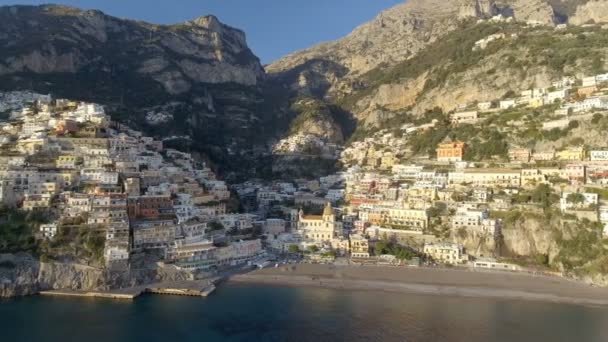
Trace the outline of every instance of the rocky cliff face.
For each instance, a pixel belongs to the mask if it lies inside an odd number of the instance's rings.
[[[191,274],[158,265],[154,265],[135,270],[116,270],[102,269],[74,263],[46,263],[38,261],[28,254],[1,254],[0,259],[0,297],[10,297],[30,295],[40,291],[57,289],[87,291],[106,291],[112,289],[129,287],[164,281],[178,281],[191,279]]]
[[[576,9],[572,16],[569,18],[569,22],[576,25],[580,25],[590,23],[608,23],[608,2],[604,0],[591,0],[576,7]]]
[[[244,33],[221,23],[213,16],[202,17],[182,24],[165,26],[114,18],[97,11],[85,11],[59,6],[45,6],[37,7],[14,6],[0,8],[0,28],[2,32],[0,43],[7,48],[3,50],[0,60],[0,75],[32,72],[41,74],[60,73],[76,73],[82,71],[93,71],[112,74],[121,71],[135,71],[136,75],[148,76],[157,81],[169,94],[180,94],[189,91],[194,83],[235,83],[248,86],[255,85],[265,76],[257,58],[248,49]]]
[[[390,66],[410,58],[422,49],[443,35],[459,27],[459,23],[464,20],[488,18],[498,14],[511,15],[518,21],[546,24],[553,24],[556,20],[552,6],[544,0],[510,0],[505,1],[485,0],[412,0],[394,7],[382,13],[372,21],[359,27],[343,39],[333,42],[325,43],[287,56],[269,65],[266,70],[273,76],[280,78],[287,76],[289,85],[292,89],[297,89],[302,78],[309,83],[332,80],[330,87],[324,87],[330,91],[340,91],[351,92],[352,82],[356,83],[356,77],[379,66]],[[320,62],[336,64],[328,76],[327,70],[319,70],[318,66]],[[343,67],[342,75],[336,75],[335,70]],[[298,74],[300,78],[293,78],[294,73]]]
[[[350,74],[361,74],[383,63],[390,64],[404,60],[424,47],[428,42],[433,40],[447,30],[453,29],[457,20],[473,17],[485,17],[494,14],[493,1],[487,0],[454,0],[450,1],[434,0],[412,0],[383,12],[373,20],[357,28],[345,38],[334,42],[325,43],[287,56],[273,63],[266,68],[269,73],[281,73],[295,68],[304,64],[309,61],[324,60],[335,62],[346,68]]]

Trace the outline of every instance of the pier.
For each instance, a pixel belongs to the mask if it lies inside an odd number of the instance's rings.
[[[221,277],[203,280],[193,281],[167,282],[159,283],[135,287],[108,291],[84,291],[62,290],[56,290],[40,291],[39,294],[45,296],[74,297],[101,298],[123,300],[133,300],[141,295],[146,293],[153,294],[172,295],[198,297],[206,297],[215,291],[216,285],[221,281]]]

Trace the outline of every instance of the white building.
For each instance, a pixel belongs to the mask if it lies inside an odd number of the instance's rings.
[[[515,107],[517,104],[516,100],[512,99],[506,99],[508,100],[504,100],[500,101],[499,106],[500,109],[507,109]]]
[[[40,225],[39,229],[42,236],[47,239],[51,239],[56,235],[57,231],[57,224],[53,223],[51,224],[44,224]]]
[[[547,93],[546,98],[546,103],[552,103],[556,101],[554,100],[565,100],[568,96],[569,90],[567,89],[563,89],[559,90]]]
[[[489,218],[489,211],[485,209],[481,209],[465,207],[459,207],[451,221],[452,229],[457,229],[464,228],[469,231],[495,236],[499,236],[501,226],[499,220]]]
[[[453,243],[431,243],[424,245],[424,254],[429,257],[438,262],[450,264],[461,264],[469,258],[464,253],[464,249],[462,245],[457,244]]]
[[[467,123],[471,124],[477,122],[478,118],[478,112],[476,111],[470,111],[466,112],[462,112],[454,113],[451,117],[451,123],[455,125]]]
[[[595,86],[597,85],[597,81],[596,76],[591,76],[589,77],[584,77],[582,80],[582,86],[585,87]]]
[[[102,169],[96,168],[83,168],[80,173],[80,177],[81,181],[96,182],[101,184],[114,185],[118,184],[118,176],[119,176],[117,172],[106,171]]]
[[[483,111],[488,110],[492,108],[492,102],[479,102],[477,106],[477,108],[481,111]]]
[[[589,152],[591,161],[608,161],[608,150],[593,150]]]
[[[503,263],[499,262],[492,258],[481,258],[476,260],[472,264],[473,268],[484,269],[498,270],[509,271],[520,271],[521,267],[517,265],[513,264]]]
[[[345,195],[345,190],[343,189],[329,189],[325,198],[333,203],[334,203],[343,199]]]
[[[121,246],[114,245],[110,246],[106,246],[104,250],[104,257],[107,263],[108,262],[112,262],[128,260],[129,258],[129,250],[128,246]]]

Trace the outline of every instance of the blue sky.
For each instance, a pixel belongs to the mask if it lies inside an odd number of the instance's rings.
[[[349,33],[355,27],[373,18],[381,11],[403,2],[405,0],[170,0],[55,0],[55,2],[87,9],[98,9],[113,16],[143,20],[155,23],[167,24],[180,22],[207,14],[214,14],[223,22],[244,30],[247,34],[249,45],[265,64],[289,53],[311,46],[320,42],[337,39]],[[53,2],[53,0],[40,1],[32,0],[0,0],[0,5],[29,4],[39,4]]]

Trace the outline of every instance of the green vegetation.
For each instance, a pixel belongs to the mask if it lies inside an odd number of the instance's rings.
[[[0,111],[0,121],[7,120],[10,118],[10,111]]]
[[[553,204],[559,203],[560,198],[553,190],[549,185],[545,184],[539,184],[534,190],[528,191],[529,190],[523,191],[513,197],[513,202],[518,204],[531,203],[539,204],[542,209],[546,211],[550,209]]]
[[[340,107],[333,105],[311,98],[299,98],[294,101],[290,108],[296,115],[289,128],[289,134],[294,134],[301,131],[306,123],[317,122],[328,122],[330,125],[335,126],[340,129],[343,136],[347,137],[354,133],[356,124],[350,113],[340,109]]]
[[[290,245],[288,248],[288,252],[293,254],[297,254],[301,253],[300,247],[297,245]]]
[[[336,251],[332,250],[331,251],[327,251],[322,253],[321,256],[325,258],[330,258],[334,259],[338,256],[337,255]]]
[[[597,28],[585,28],[575,27],[559,32],[548,30],[523,32],[517,41],[514,42],[508,47],[516,51],[520,52],[523,57],[522,63],[528,61],[526,64],[535,63],[546,66],[559,73],[563,73],[567,67],[576,67],[581,60],[587,61],[583,64],[584,72],[591,74],[598,74],[604,72],[603,65],[603,58],[605,54],[602,49],[608,47],[608,37],[605,30]]]
[[[601,200],[608,200],[608,189],[600,188],[586,187],[585,190],[585,192],[590,193],[594,193],[598,194]]]
[[[559,248],[559,253],[553,262],[562,264],[567,271],[573,271],[576,273],[587,273],[592,269],[602,274],[608,274],[608,267],[596,262],[600,260],[605,261],[608,255],[601,238],[602,232],[602,224],[587,220],[583,220],[572,224],[568,227],[572,232],[570,238],[565,238],[562,234],[558,234],[557,241]]]
[[[38,248],[34,235],[40,224],[48,223],[48,213],[41,211],[26,212],[2,207],[0,207],[0,253],[11,253],[25,251],[36,253]]]
[[[225,228],[221,222],[215,221],[213,221],[209,223],[208,226],[210,229],[210,231],[215,231],[224,230]]]
[[[318,246],[314,245],[312,245],[308,247],[308,251],[313,254],[318,252],[319,250]]]
[[[81,262],[99,265],[103,262],[103,253],[105,245],[105,234],[103,231],[91,229],[85,226],[60,226],[55,237],[51,241],[41,240],[39,244],[39,253],[42,260],[52,260],[61,257],[69,257],[74,258]]]
[[[498,52],[502,44],[491,44],[484,50],[472,51],[476,41],[480,40],[492,34],[505,31],[510,32],[518,26],[510,24],[475,24],[470,21],[462,24],[461,28],[454,30],[435,42],[429,45],[418,53],[414,57],[389,68],[385,65],[381,65],[361,76],[362,83],[366,85],[364,89],[344,98],[339,102],[346,108],[352,108],[357,101],[366,96],[373,93],[380,85],[400,82],[406,80],[414,79],[431,70],[431,74],[424,88],[428,90],[446,82],[450,76],[466,70],[473,65],[477,65],[487,56]]]
[[[376,255],[386,255],[384,254],[394,255],[397,259],[402,260],[409,260],[418,255],[414,251],[409,248],[399,245],[393,241],[382,240],[377,242],[374,250]]]
[[[506,140],[506,135],[500,132],[495,128],[484,125],[480,127],[469,125],[460,125],[452,130],[448,135],[454,140],[462,141],[467,143],[463,160],[471,161],[480,161],[492,159],[497,157],[503,159],[507,159],[509,146]]]

